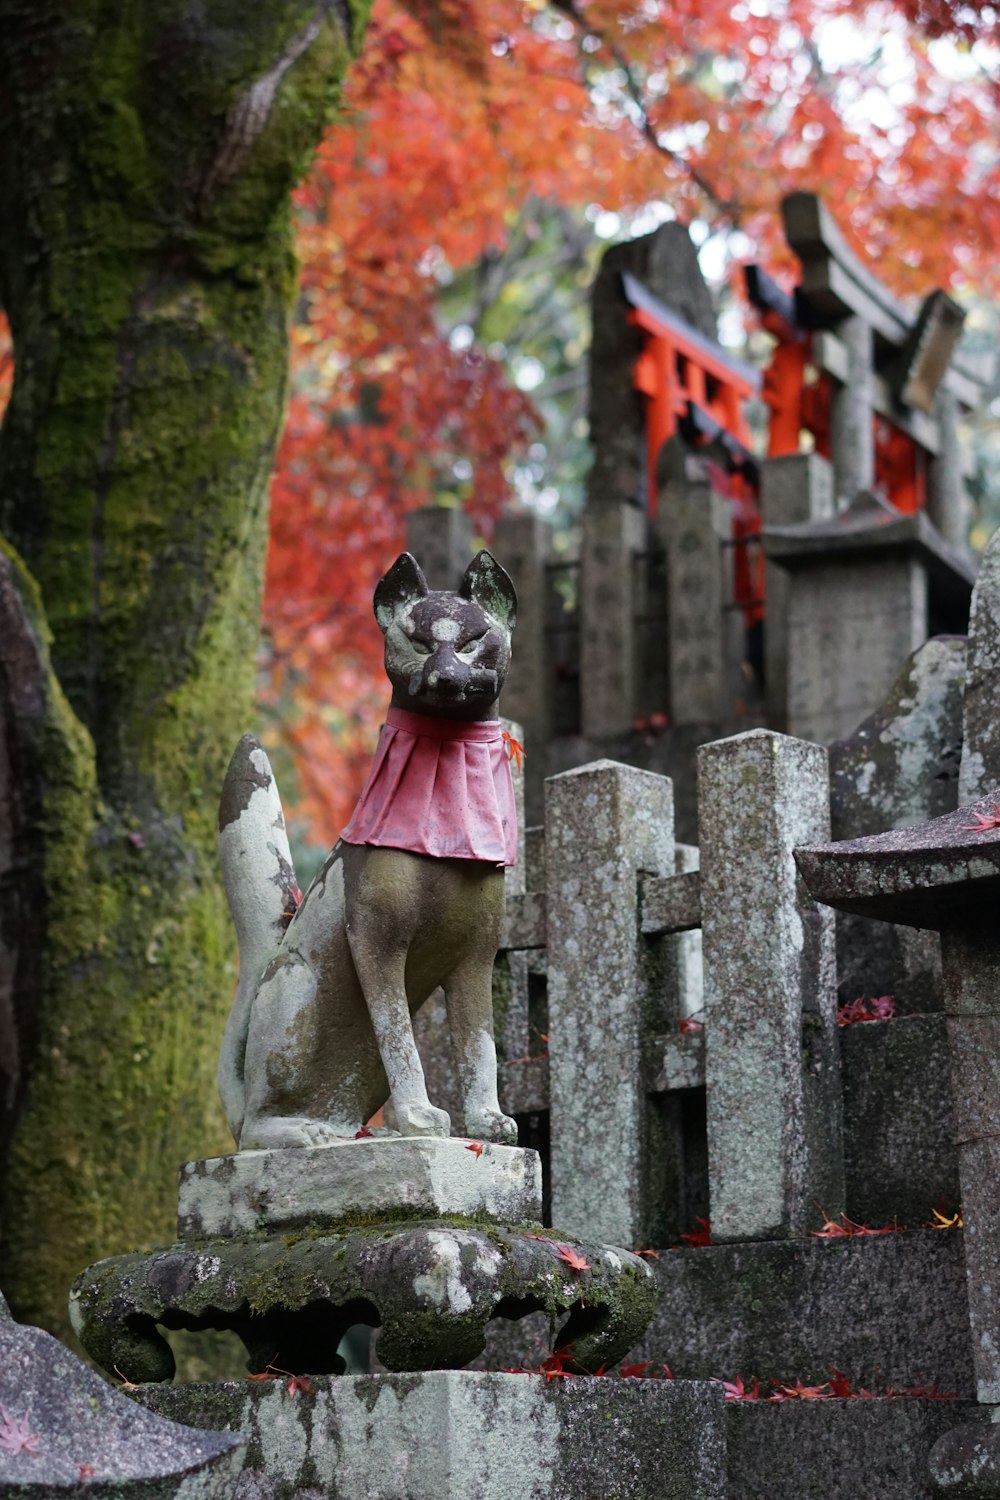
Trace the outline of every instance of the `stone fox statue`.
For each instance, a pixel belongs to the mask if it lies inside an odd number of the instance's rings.
[[[240,977],[220,1056],[218,1084],[238,1149],[299,1147],[352,1138],[384,1103],[386,1125],[405,1136],[450,1134],[449,1115],[429,1102],[410,1017],[434,989],[443,985],[463,1096],[465,1132],[482,1140],[515,1143],[516,1125],[499,1107],[490,982],[504,914],[504,867],[516,857],[516,827],[510,769],[498,717],[498,696],[508,668],[517,601],[510,578],[484,550],[470,563],[457,593],[430,590],[414,557],[404,552],[379,582],[373,599],[393,695],[369,777],[353,817],[299,904],[278,791],[265,752],[249,734],[240,741],[227,773],[220,808],[220,849],[224,882],[239,940]]]

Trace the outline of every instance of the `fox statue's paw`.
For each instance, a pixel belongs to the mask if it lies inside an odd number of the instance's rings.
[[[244,1121],[239,1143],[239,1151],[256,1149],[265,1150],[331,1145],[343,1139],[343,1135],[327,1122],[304,1116],[264,1117]]]
[[[397,1130],[401,1136],[449,1136],[451,1128],[450,1116],[444,1111],[426,1102],[401,1104],[391,1099],[385,1105],[384,1116],[386,1124],[392,1129]]]
[[[509,1145],[517,1145],[518,1128],[515,1120],[496,1108],[467,1111],[465,1118],[466,1131],[469,1136],[488,1142]]]

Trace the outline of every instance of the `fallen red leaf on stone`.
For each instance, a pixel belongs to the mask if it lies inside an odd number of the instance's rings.
[[[993,814],[972,813],[976,821],[968,825],[961,825],[962,831],[974,831],[979,832],[994,829],[1000,827],[1000,803],[994,803],[994,810]]]
[[[591,1268],[587,1259],[569,1246],[561,1245],[558,1250],[557,1258],[564,1262],[576,1273]]]
[[[543,1374],[547,1380],[559,1377],[572,1378],[574,1372],[565,1368],[567,1364],[573,1362],[572,1351],[572,1345],[557,1348],[547,1357],[534,1373]]]
[[[373,1132],[365,1126],[364,1126],[355,1133],[354,1139],[356,1140],[360,1139],[373,1138]]]
[[[470,1151],[476,1156],[477,1160],[481,1157],[484,1148],[481,1142],[473,1141],[466,1146],[466,1150]]]
[[[679,1019],[679,1031],[683,1034],[692,1034],[699,1033],[704,1031],[704,1024],[696,1019],[692,1016],[686,1016]]]
[[[652,1362],[647,1360],[639,1363],[628,1365],[623,1365],[620,1370],[620,1373],[623,1378],[637,1378],[641,1376],[643,1371],[649,1368]]]
[[[95,1472],[93,1466],[80,1464],[78,1467],[78,1477],[80,1481],[85,1481],[93,1478]]]
[[[723,1387],[726,1401],[737,1400],[760,1400],[759,1381],[754,1377],[749,1388],[745,1387],[741,1378],[737,1377],[733,1382],[722,1381],[715,1381]]]
[[[876,1227],[852,1221],[842,1212],[839,1222],[832,1220],[821,1210],[825,1219],[821,1230],[812,1232],[812,1237],[832,1239],[848,1237],[879,1235],[905,1231],[905,1227],[895,1222],[891,1225]]]
[[[286,1389],[289,1395],[293,1397],[297,1396],[300,1392],[306,1394],[310,1395],[314,1394],[314,1390],[307,1376],[297,1375],[293,1375],[287,1380]]]
[[[682,1239],[691,1247],[702,1247],[711,1245],[711,1234],[710,1221],[698,1215],[695,1220],[695,1228],[681,1235]]]
[[[798,1380],[792,1385],[785,1385],[777,1381],[773,1382],[777,1389],[775,1394],[769,1398],[772,1402],[792,1399],[811,1400],[825,1399],[831,1397],[832,1393],[829,1382],[825,1382],[821,1385],[808,1386]]]
[[[24,1452],[33,1455],[39,1452],[40,1435],[30,1431],[30,1421],[26,1410],[20,1418],[15,1416],[0,1405],[0,1449],[12,1455]]]
[[[845,1026],[860,1023],[892,1020],[896,1014],[896,1003],[893,995],[885,995],[869,999],[860,997],[840,1007],[837,1014],[838,1026]]]
[[[652,1249],[638,1249],[632,1252],[641,1257],[658,1260],[660,1259],[659,1252]]]

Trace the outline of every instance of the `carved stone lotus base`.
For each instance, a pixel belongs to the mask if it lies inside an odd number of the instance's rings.
[[[476,1358],[484,1347],[486,1325],[494,1318],[518,1318],[536,1310],[549,1313],[553,1327],[564,1312],[570,1315],[557,1334],[560,1346],[571,1345],[576,1366],[589,1372],[620,1360],[641,1337],[656,1305],[655,1283],[646,1262],[631,1253],[545,1231],[440,1217],[269,1237],[253,1233],[186,1242],[155,1252],[118,1256],[94,1264],[77,1279],[70,1296],[74,1329],[90,1356],[110,1374],[115,1368],[134,1382],[170,1380],[174,1372],[173,1353],[158,1328],[235,1330],[248,1351],[250,1371],[260,1374],[270,1364],[294,1373],[339,1374],[344,1368],[336,1349],[347,1328],[359,1324],[378,1328],[376,1356],[387,1369],[397,1372],[460,1368]]]

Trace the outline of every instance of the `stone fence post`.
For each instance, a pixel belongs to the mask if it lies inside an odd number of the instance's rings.
[[[829,838],[829,784],[825,748],[760,729],[700,747],[698,767],[710,1213],[714,1241],[782,1238],[804,1233],[816,1224],[817,1204],[833,1216],[844,1207],[833,914],[811,900],[798,878],[792,854],[794,846]]]
[[[647,1185],[653,1129],[643,1070],[644,1012],[652,1001],[653,978],[649,970],[649,946],[642,934],[638,906],[638,875],[674,875],[673,785],[663,777],[604,759],[549,779],[546,784],[546,840],[552,1216],[559,1228],[628,1248],[650,1243],[651,1215],[661,1211]]]
[[[432,590],[453,590],[457,587],[473,555],[473,535],[471,518],[461,509],[439,506],[430,506],[410,511],[406,516],[407,550],[416,557]]]

